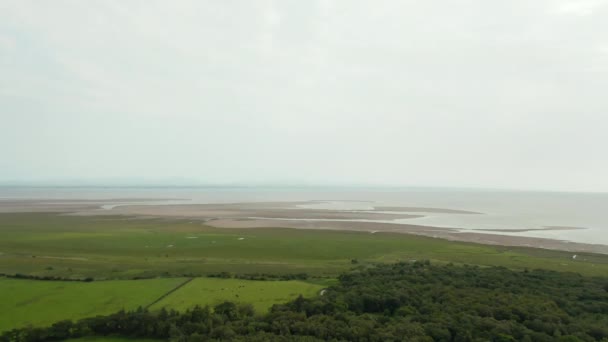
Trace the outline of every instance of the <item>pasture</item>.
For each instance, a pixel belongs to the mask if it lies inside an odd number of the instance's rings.
[[[166,278],[142,280],[127,280],[84,282],[27,280],[0,278],[0,332],[11,329],[28,325],[43,326],[65,319],[76,320],[82,318],[113,313],[122,309],[126,310],[149,306],[149,310],[158,310],[162,308],[184,310],[197,305],[213,305],[226,301],[252,304],[256,311],[261,313],[266,311],[274,304],[283,303],[296,298],[300,294],[306,297],[316,296],[323,286],[300,281],[255,281],[235,279],[205,278],[195,278],[191,280],[184,278]]]
[[[539,249],[492,246],[458,242],[401,234],[266,228],[258,229],[220,229],[207,226],[202,222],[179,219],[140,219],[125,217],[85,217],[50,214],[0,214],[0,273],[11,275],[19,274],[38,277],[48,276],[73,279],[94,278],[95,282],[49,281],[0,278],[0,331],[27,325],[44,326],[65,319],[75,319],[111,313],[123,309],[134,309],[140,306],[156,310],[163,308],[183,310],[196,305],[213,305],[225,300],[252,304],[258,313],[265,311],[273,304],[285,302],[299,295],[314,296],[324,287],[332,283],[337,275],[353,267],[374,263],[390,263],[398,261],[430,260],[434,263],[472,264],[484,266],[502,266],[514,269],[535,268],[575,272],[585,275],[605,276],[608,272],[608,255],[578,253],[576,260],[572,260],[572,253]],[[243,275],[259,274],[287,276],[298,273],[308,273],[307,281],[250,281],[239,279],[207,278],[203,276],[221,272]],[[145,280],[132,280],[137,278],[153,278]]]
[[[31,325],[38,326],[49,325],[55,322],[66,319],[78,319],[98,315],[109,314],[124,309],[135,309],[139,306],[146,306],[186,280],[182,278],[176,278],[141,280],[125,280],[90,282],[43,281],[0,278],[0,331]]]
[[[579,253],[576,260],[572,260],[572,253],[531,248],[492,246],[459,242],[402,234],[265,228],[257,229],[220,229],[210,227],[199,221],[155,219],[137,219],[125,217],[83,217],[52,214],[26,214],[0,214],[0,273],[11,274],[19,273],[38,276],[52,276],[69,278],[130,279],[137,277],[161,277],[203,276],[220,272],[239,274],[261,273],[274,274],[306,273],[313,277],[331,278],[353,267],[353,260],[359,264],[427,259],[439,263],[473,264],[485,266],[503,266],[516,269],[535,268],[577,272],[586,275],[608,275],[608,255]]]
[[[272,305],[287,302],[294,299],[299,295],[306,297],[312,297],[318,295],[323,286],[313,284],[301,281],[254,281],[235,279],[203,278],[195,278],[177,291],[150,307],[151,310],[156,310],[161,308],[172,309],[183,311],[196,305],[205,306],[213,306],[224,301],[231,301],[237,303],[247,303],[252,304],[256,312],[261,313],[266,312]]]
[[[162,340],[147,339],[139,338],[131,338],[115,336],[102,336],[104,337],[96,336],[88,336],[90,337],[85,337],[74,339],[69,339],[64,342],[158,342]]]

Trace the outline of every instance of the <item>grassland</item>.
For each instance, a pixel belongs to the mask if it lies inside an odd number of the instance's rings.
[[[94,282],[89,283],[81,282],[47,281],[40,281],[0,278],[0,331],[23,326],[30,324],[37,326],[51,324],[62,319],[75,319],[104,314],[109,314],[122,309],[134,309],[151,303],[184,281],[184,278],[175,278],[140,280],[125,280]]]
[[[87,282],[44,281],[0,278],[0,332],[13,328],[29,325],[42,326],[66,319],[76,319],[112,313],[122,309],[134,309],[140,306],[146,307],[154,303],[149,309],[158,310],[163,307],[170,309],[184,310],[195,305],[214,305],[225,301],[229,301],[252,304],[257,312],[266,312],[272,304],[283,303],[300,295],[308,297],[317,295],[323,286],[300,281],[256,281],[233,279],[205,278],[196,278],[182,286],[178,286],[188,280],[184,278],[167,278],[140,280],[126,280]]]
[[[306,297],[311,297],[317,295],[323,286],[313,284],[301,281],[252,281],[236,279],[196,278],[177,291],[149,308],[153,310],[164,308],[182,311],[196,305],[204,306],[208,305],[212,306],[227,300],[238,303],[251,303],[257,312],[266,312],[273,304],[284,303],[295,298],[300,294]]]
[[[267,273],[280,274],[305,272],[316,277],[332,277],[352,267],[351,260],[356,259],[361,263],[427,259],[431,261],[503,266],[511,268],[541,268],[562,271],[572,271],[587,275],[608,275],[608,256],[579,252],[576,260],[572,260],[572,253],[530,248],[491,246],[450,241],[402,234],[284,229],[223,229],[208,227],[199,221],[135,219],[120,217],[81,217],[50,214],[0,214],[0,273],[19,273],[41,276],[54,276],[76,278],[93,277],[97,279],[132,279],[133,277],[203,275],[225,271],[235,273]]]
[[[159,342],[160,340],[149,339],[135,338],[131,338],[111,336],[97,337],[99,336],[92,336],[86,337],[66,340],[65,342]]]
[[[49,214],[0,214],[0,273],[69,278],[91,277],[103,281],[75,282],[24,280],[0,278],[0,331],[29,324],[46,325],[62,319],[75,319],[153,304],[150,309],[170,308],[183,309],[196,304],[211,305],[223,300],[251,303],[260,311],[301,294],[312,296],[339,274],[358,264],[390,262],[425,259],[437,263],[471,264],[485,266],[503,266],[514,269],[539,268],[598,276],[608,276],[608,255],[580,253],[574,261],[572,253],[531,248],[490,246],[401,234],[266,228],[256,229],[220,229],[207,226],[199,221],[180,220],[138,219],[122,217],[84,217]],[[169,295],[162,297],[190,277],[199,277],[219,272],[229,272],[242,275],[255,273],[280,274],[307,273],[311,277],[306,281],[282,281],[250,282],[238,279],[196,278]],[[162,277],[148,280],[128,280],[136,277]]]

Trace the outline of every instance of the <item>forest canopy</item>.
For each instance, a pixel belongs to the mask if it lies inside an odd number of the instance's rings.
[[[310,299],[300,297],[289,303],[274,306],[268,314],[256,314],[250,305],[225,302],[213,307],[198,307],[182,312],[162,310],[151,313],[143,309],[84,319],[77,322],[63,321],[46,328],[28,328],[11,330],[2,335],[0,341],[30,341],[55,340],[92,335],[100,336],[113,335],[166,339],[177,341],[216,341],[223,340],[246,341],[480,341],[608,341],[608,278],[585,277],[575,273],[563,273],[543,270],[517,271],[499,267],[485,268],[473,266],[433,265],[426,261],[388,265],[361,266],[341,276],[338,284],[323,291],[323,295]]]

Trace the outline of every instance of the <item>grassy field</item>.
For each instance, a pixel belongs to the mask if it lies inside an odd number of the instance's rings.
[[[0,278],[0,332],[13,328],[29,325],[39,326],[48,325],[63,319],[76,319],[112,313],[122,309],[134,309],[140,306],[145,307],[153,303],[149,310],[158,310],[164,307],[171,309],[184,310],[195,305],[212,305],[227,301],[252,304],[257,312],[264,312],[272,305],[294,299],[301,294],[308,297],[317,295],[323,286],[300,281],[254,281],[234,279],[206,278],[196,278],[172,292],[172,290],[188,280],[184,278],[168,278],[141,280],[124,280],[87,282],[47,281]]]
[[[212,305],[224,300],[252,303],[259,312],[275,303],[284,302],[300,294],[314,296],[339,274],[358,264],[428,259],[436,263],[474,264],[484,266],[503,266],[516,269],[535,268],[575,272],[586,275],[608,276],[608,256],[582,253],[573,261],[572,253],[529,248],[515,248],[464,243],[402,234],[283,229],[218,229],[207,226],[198,221],[124,218],[120,217],[83,217],[52,214],[0,214],[0,273],[71,278],[91,277],[103,281],[79,282],[26,280],[0,278],[0,331],[29,324],[46,325],[62,319],[76,319],[154,304],[151,309],[169,308],[184,309],[197,304]],[[196,278],[165,297],[167,293],[190,278],[219,272],[231,272],[235,274],[267,273],[272,274],[308,273],[311,277],[306,281],[275,281],[255,282],[236,279]],[[161,276],[151,280],[118,280]]]
[[[62,319],[76,319],[115,312],[122,309],[132,309],[150,304],[186,280],[182,278],[176,278],[141,280],[130,280],[104,281],[87,283],[82,282],[42,281],[0,278],[0,331],[6,330],[31,324],[37,326],[51,324]]]
[[[352,267],[351,260],[356,259],[360,262],[391,262],[415,259],[427,259],[432,261],[504,266],[512,268],[539,268],[577,272],[588,275],[608,275],[608,256],[580,253],[576,260],[571,260],[572,253],[528,248],[517,248],[471,244],[402,234],[283,229],[219,229],[206,226],[199,221],[148,219],[130,219],[122,217],[81,217],[50,214],[0,214],[0,273],[21,273],[41,276],[45,275],[76,278],[93,277],[97,279],[128,279],[138,276],[167,276],[202,275],[225,271],[235,273],[268,273],[279,274],[305,272],[313,276],[332,277]]]
[[[252,281],[236,279],[196,278],[177,291],[150,307],[151,310],[164,308],[182,311],[195,305],[203,306],[208,305],[212,306],[227,300],[238,303],[251,303],[257,312],[266,312],[273,304],[284,303],[295,298],[300,294],[306,297],[312,297],[319,293],[323,286],[300,281]]]
[[[63,342],[159,342],[160,340],[149,339],[131,338],[122,337],[106,336],[102,337],[93,336],[89,337],[85,337],[76,339],[70,339]]]

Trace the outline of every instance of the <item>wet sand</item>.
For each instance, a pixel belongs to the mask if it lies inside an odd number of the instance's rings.
[[[121,203],[155,203],[167,201],[176,199],[157,199],[135,198],[122,198],[118,199],[99,199],[95,200],[87,199],[6,199],[0,199],[0,213],[38,212],[56,212],[60,213],[67,212],[78,212],[99,210],[102,205]]]
[[[282,228],[343,230],[367,232],[371,234],[384,232],[411,234],[450,240],[495,245],[532,247],[579,252],[590,252],[608,254],[608,246],[602,245],[579,243],[552,239],[496,234],[502,232],[522,232],[530,230],[563,230],[582,229],[578,227],[551,226],[539,229],[490,230],[463,231],[457,228],[443,228],[419,225],[387,222],[392,220],[422,217],[424,213],[482,214],[474,212],[439,208],[390,207],[379,206],[371,210],[340,210],[303,208],[298,206],[320,203],[324,201],[235,203],[223,204],[154,204],[159,199],[138,199],[132,201],[121,199],[96,201],[85,200],[81,201],[75,200],[0,200],[0,212],[53,212],[72,215],[100,216],[104,215],[146,218],[162,218],[199,220],[207,225],[220,228]],[[121,204],[110,209],[100,209],[104,205],[127,202],[150,202],[146,205]]]
[[[373,233],[398,233],[411,234],[443,239],[454,241],[469,242],[492,245],[527,247],[550,249],[575,252],[587,252],[608,254],[608,246],[602,245],[588,244],[542,238],[467,232],[462,232],[458,229],[406,224],[367,222],[329,221],[304,221],[282,220],[230,219],[218,219],[205,222],[210,226],[222,228],[282,228],[339,230],[358,231]]]
[[[246,204],[209,204],[173,205],[131,205],[115,207],[110,211],[114,214],[143,216],[188,218],[193,219],[232,218],[256,218],[281,219],[288,220],[292,219],[325,220],[390,220],[423,217],[423,215],[378,213],[315,209],[299,209],[292,206],[285,206],[281,204],[269,203],[265,206],[259,203],[254,205]],[[84,214],[95,214],[89,211]]]
[[[450,209],[440,208],[411,207],[406,207],[384,206],[375,206],[373,210],[380,211],[405,212],[428,213],[436,213],[459,214],[482,214],[482,213],[470,211]]]
[[[583,230],[588,228],[580,227],[558,226],[546,226],[542,228],[533,228],[511,229],[473,229],[476,231],[502,232],[515,233],[519,232],[542,231],[554,231],[577,230]]]

